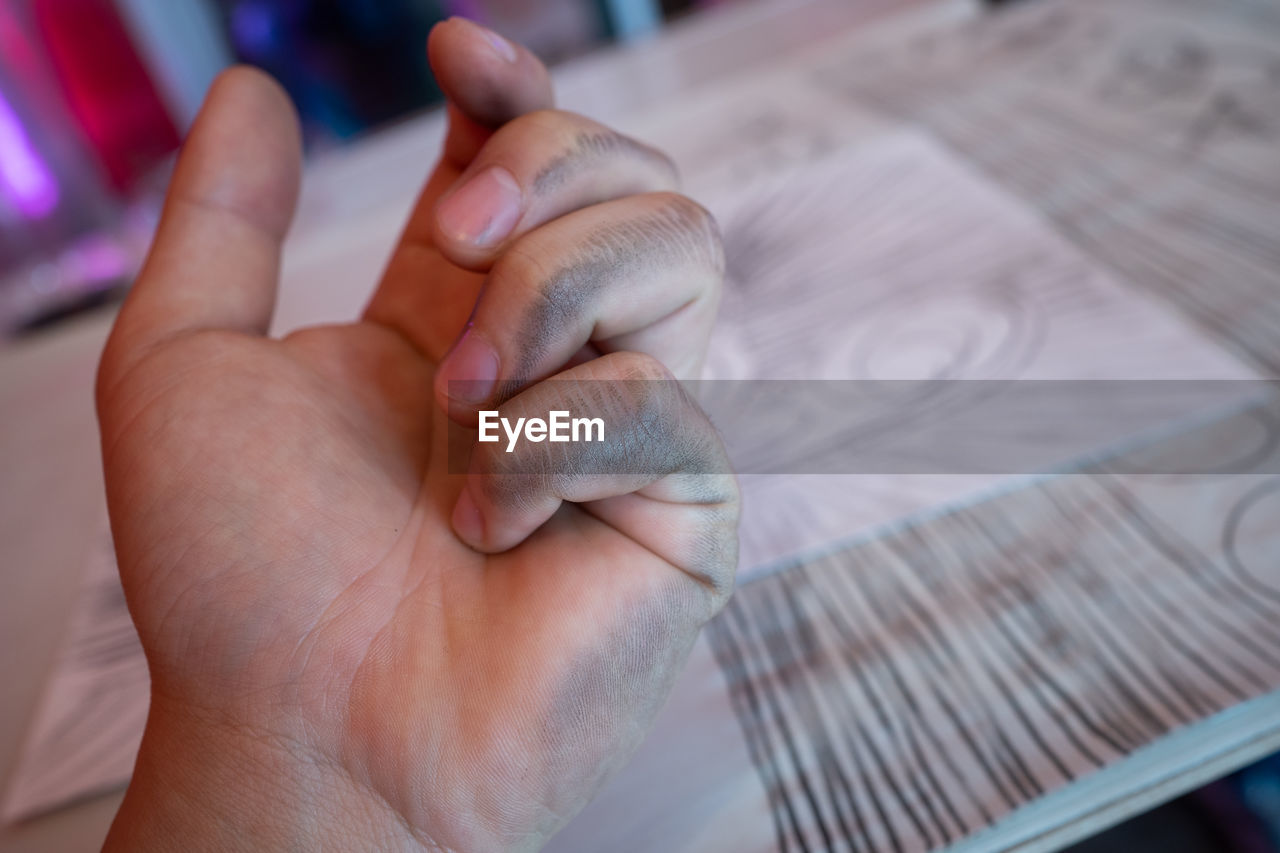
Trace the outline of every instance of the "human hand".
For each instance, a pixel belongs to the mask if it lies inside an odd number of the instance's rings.
[[[618,392],[607,401],[614,422],[635,427],[629,446],[640,461],[618,474],[574,475],[576,445],[528,445],[520,452],[543,476],[495,477],[500,460],[481,444],[466,476],[448,471],[445,410],[466,423],[477,406],[535,409],[574,385],[540,382],[547,377],[607,381],[693,375],[700,360],[717,301],[723,262],[714,224],[697,205],[673,193],[674,174],[663,156],[585,119],[552,110],[547,72],[530,54],[460,20],[435,29],[429,54],[450,103],[446,145],[362,320],[267,339],[281,247],[296,201],[300,169],[297,123],[280,89],[257,72],[236,68],[216,82],[180,158],[153,249],[103,354],[97,394],[109,504],[121,575],[152,675],[152,706],[135,773],[107,849],[423,848],[460,851],[537,848],[581,807],[635,748],[661,705],[699,629],[726,601],[736,565],[737,492],[715,433],[691,402]],[[449,400],[448,391],[491,385],[484,400]]]

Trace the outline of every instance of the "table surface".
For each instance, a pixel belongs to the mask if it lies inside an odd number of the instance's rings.
[[[1260,376],[1280,370],[1276,248],[1280,170],[1274,139],[1221,130],[1257,106],[1246,67],[1192,106],[1176,102],[1156,116],[1134,116],[1132,80],[1171,79],[1168,54],[1201,49],[1172,38],[1205,10],[1193,0],[1133,1],[1129,18],[1089,3],[1076,20],[1061,18],[1061,2],[1017,13],[986,35],[970,2],[758,2],[715,11],[644,43],[602,52],[556,70],[560,104],[638,132],[655,126],[636,117],[731,80],[805,59],[783,88],[820,84],[850,107],[849,135],[884,138],[885,163],[907,151],[929,176],[952,177],[952,156],[992,183],[991,210],[1004,216],[1007,195],[1035,211],[1035,221],[1010,225],[1044,234],[1048,251],[1085,258],[1110,306],[1159,302],[1203,340]],[[805,772],[823,749],[879,757],[875,731],[854,747],[830,742],[823,715],[864,689],[868,725],[885,703],[930,704],[902,686],[932,683],[941,708],[948,707],[947,675],[919,665],[926,638],[890,631],[911,654],[881,648],[850,667],[803,656],[802,675],[781,661],[777,634],[802,624],[834,647],[866,648],[877,636],[850,637],[845,616],[806,608],[823,599],[864,608],[841,583],[853,576],[889,604],[924,594],[877,585],[861,565],[946,566],[947,523],[995,529],[985,551],[956,562],[954,599],[930,588],[942,603],[971,602],[969,564],[986,564],[1011,597],[956,618],[955,631],[971,630],[969,618],[1004,627],[1016,593],[1056,618],[1054,598],[1074,594],[1053,577],[1038,579],[996,565],[1012,553],[1067,547],[1048,532],[1070,530],[1089,543],[1080,560],[1131,562],[1135,583],[1184,584],[1181,561],[1168,558],[1173,526],[1211,567],[1224,513],[1242,536],[1244,513],[1269,497],[1273,477],[1195,485],[1196,510],[1188,516],[1188,488],[1118,479],[1025,484],[933,520],[854,543],[744,585],[727,616],[709,631],[657,730],[630,768],[552,846],[564,850],[600,849],[614,833],[643,819],[628,814],[641,786],[670,768],[682,713],[704,715],[711,706],[739,724],[717,728],[714,738],[752,773],[733,793],[702,803],[721,829],[731,817],[754,846],[797,843],[834,848],[861,805],[872,844],[913,848],[1049,850],[1280,748],[1280,677],[1271,646],[1258,650],[1259,664],[1233,647],[1218,647],[1238,672],[1216,687],[1212,678],[1173,672],[1171,693],[1186,688],[1189,704],[1156,711],[1149,726],[1089,679],[1139,672],[1112,650],[1093,658],[1080,649],[1051,659],[1023,649],[1026,667],[1048,671],[1033,693],[1064,672],[1080,678],[1026,714],[1056,717],[1073,691],[1116,712],[1081,713],[1092,733],[1066,726],[1043,751],[1047,765],[1010,773],[1026,791],[990,815],[986,802],[958,803],[937,788],[881,805],[879,823],[862,793],[844,801],[811,791]],[[78,578],[104,514],[91,392],[96,359],[112,318],[103,313],[0,349],[0,550],[7,594],[0,599],[0,674],[7,686],[0,708],[0,778],[8,778],[78,592]],[[358,311],[441,138],[440,115],[433,112],[310,163],[298,222],[287,252],[275,329],[343,319]],[[87,851],[98,846],[120,801],[117,792],[0,831],[3,850]],[[1120,81],[1092,77],[1066,60],[1081,45],[1103,43],[1117,32],[1117,55],[1158,68]],[[1206,595],[1204,638],[1219,637],[1241,578],[1226,573]],[[1278,24],[1260,4],[1236,0],[1231,13],[1255,24],[1259,50],[1276,62]],[[1268,570],[1279,563],[1273,520],[1241,540]],[[891,49],[831,50],[873,23]],[[860,668],[906,672],[892,689],[851,685]],[[675,821],[635,849],[652,849],[670,833],[696,850],[698,828]],[[800,755],[776,754],[780,727],[794,712]],[[1134,21],[1153,21],[1164,42],[1128,44]],[[890,742],[932,730],[880,719]],[[1098,610],[1097,630],[1115,631],[1116,605]],[[1021,645],[1041,641],[1024,622],[1009,622]],[[1176,664],[1144,648],[1163,678]],[[811,679],[809,706],[799,699],[795,680]],[[897,770],[882,768],[868,777],[892,785]],[[955,812],[929,819],[931,797]],[[776,702],[776,714],[754,714],[754,702]],[[1072,613],[1076,630],[1085,630],[1092,615]],[[1081,82],[1046,90],[1045,77]],[[789,600],[796,611],[780,620],[776,608]],[[950,761],[947,744],[936,744],[934,757]],[[1263,576],[1264,599],[1277,579]],[[1193,133],[1194,160],[1182,148]],[[1125,557],[1110,555],[1123,536]],[[1096,104],[1084,94],[1112,92]]]

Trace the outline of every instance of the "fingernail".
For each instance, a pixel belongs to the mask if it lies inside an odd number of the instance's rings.
[[[443,233],[455,241],[481,246],[486,246],[498,243],[512,231],[521,213],[522,195],[519,185],[509,171],[499,166],[492,166],[473,176],[443,200],[437,211],[438,222]]]
[[[483,543],[484,531],[484,522],[478,507],[473,498],[468,484],[463,489],[455,506],[452,516],[452,523],[454,530],[465,543],[472,546],[477,546]]]
[[[499,361],[496,350],[469,325],[459,340],[445,357],[438,369],[438,380],[447,396],[456,401],[469,404],[483,402],[490,397],[497,378]]]
[[[504,38],[491,30],[479,24],[474,24],[495,52],[508,62],[514,63],[517,59],[517,53],[514,45]]]

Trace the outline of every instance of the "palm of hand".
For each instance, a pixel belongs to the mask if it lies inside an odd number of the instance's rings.
[[[460,815],[491,814],[500,833],[559,823],[558,816],[575,810],[637,742],[687,650],[678,626],[710,616],[711,601],[682,587],[696,582],[639,543],[568,503],[548,524],[511,552],[483,556],[458,541],[448,522],[460,478],[445,471],[443,417],[429,396],[434,365],[393,331],[362,323],[309,330],[275,341],[209,330],[164,343],[135,367],[119,414],[130,426],[107,450],[108,470],[129,470],[128,489],[149,496],[116,531],[134,614],[151,662],[157,695],[181,696],[207,714],[250,721],[263,736],[289,739],[313,751],[386,800],[398,813],[442,839],[466,836],[469,828],[449,826]],[[495,786],[512,794],[498,810],[479,799]],[[638,718],[614,711],[634,705],[652,706]],[[524,780],[515,793],[504,780]]]

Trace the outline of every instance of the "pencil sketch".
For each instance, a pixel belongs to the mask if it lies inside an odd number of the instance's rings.
[[[1186,1],[1112,3],[1046,1],[1013,10],[983,27],[952,27],[914,35],[908,43],[879,40],[810,62],[810,80],[860,110],[874,109],[933,134],[1009,190],[1037,207],[1083,250],[1161,300],[1169,300],[1222,342],[1271,376],[1280,371],[1280,302],[1272,298],[1280,281],[1280,148],[1274,143],[1280,112],[1275,81],[1280,70],[1280,18],[1273,6]],[[867,75],[866,60],[898,51],[913,52],[919,61]],[[1043,57],[1014,36],[1030,31],[1048,34],[1065,48]],[[918,45],[932,45],[926,57]]]
[[[940,147],[913,132],[881,132],[824,160],[780,170],[749,185],[708,192],[707,202],[721,223],[728,257],[728,275],[721,317],[709,350],[707,375],[712,379],[1241,379],[1255,374],[1204,339],[1168,309],[1138,295],[1103,272],[1018,205],[965,168]],[[766,574],[811,549],[821,549],[915,514],[1009,486],[1011,477],[948,474],[933,476],[750,476],[744,477],[743,578]],[[940,381],[931,394],[967,393],[959,387]],[[738,455],[748,471],[767,471],[763,463]],[[797,433],[797,445],[814,438],[808,426]],[[779,453],[775,444],[758,448],[757,454]]]
[[[1280,569],[1271,559],[1252,583],[1241,582],[1221,558],[1199,548],[1135,501],[1120,483],[1083,476],[1066,477],[963,509],[746,586],[711,628],[711,643],[729,681],[738,719],[751,743],[774,819],[777,848],[926,851],[971,834],[1026,801],[1062,787],[1184,725],[1280,686],[1280,598],[1259,597],[1256,586],[1276,590]],[[1273,506],[1270,526],[1280,524]]]
[[[1280,603],[1280,579],[1274,577],[1275,554],[1271,547],[1275,533],[1274,528],[1280,524],[1280,478],[1270,478],[1259,484],[1242,496],[1231,508],[1224,523],[1222,546],[1225,558],[1235,573],[1237,581],[1261,600]]]

